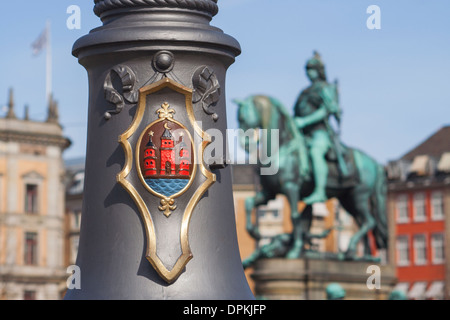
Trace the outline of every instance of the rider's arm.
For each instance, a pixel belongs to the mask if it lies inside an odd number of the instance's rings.
[[[311,114],[307,116],[303,117],[297,117],[295,118],[295,122],[298,128],[303,128],[318,122],[323,121],[326,117],[327,119],[328,113],[327,109],[322,103],[321,107]]]
[[[322,98],[322,102],[320,106],[316,111],[309,115],[304,117],[296,117],[295,122],[298,128],[303,128],[318,122],[322,121],[327,118],[330,114],[334,114],[339,117],[340,115],[340,109],[335,96],[335,89],[330,86],[326,86],[321,90],[320,97]]]

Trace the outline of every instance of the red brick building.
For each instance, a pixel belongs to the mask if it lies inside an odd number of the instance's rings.
[[[450,235],[450,126],[445,126],[439,130],[399,159],[388,164],[389,187],[388,202],[388,209],[391,228],[390,241],[390,258],[397,265],[398,289],[405,291],[409,299],[450,299],[450,265],[449,261],[450,253],[448,244]]]

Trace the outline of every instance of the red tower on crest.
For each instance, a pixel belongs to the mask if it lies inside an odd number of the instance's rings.
[[[184,141],[184,136],[181,136],[182,142],[181,140],[180,146],[179,157],[180,161],[179,170],[179,174],[183,176],[189,176],[191,162],[191,158],[189,149]]]
[[[161,138],[160,161],[160,175],[175,175],[176,173],[175,153],[174,146],[174,139],[169,128],[166,123],[164,132]]]
[[[154,133],[150,131],[149,136],[149,141],[144,150],[144,165],[143,163],[144,170],[144,174],[145,178],[153,176],[157,174],[156,163],[156,148],[152,140]]]

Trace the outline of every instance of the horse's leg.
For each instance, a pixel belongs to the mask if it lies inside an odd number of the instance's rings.
[[[356,188],[351,194],[351,199],[352,205],[347,209],[344,201],[342,204],[347,211],[355,217],[359,216],[361,225],[359,229],[352,237],[345,255],[347,259],[353,260],[356,256],[356,252],[357,244],[364,238],[362,237],[367,237],[367,233],[375,227],[376,222],[372,215],[370,211],[369,198],[370,197],[369,193],[361,190],[358,192]]]
[[[364,234],[362,241],[364,248],[364,255],[366,256],[370,256],[372,255],[372,251],[371,248],[368,234],[366,234],[365,236]],[[359,216],[354,217],[355,219],[356,225],[357,223],[358,228],[360,228],[364,221],[364,217],[359,215]],[[353,212],[358,212],[357,209],[353,209]]]
[[[370,243],[368,234],[367,234],[363,237],[364,249],[364,255],[367,257],[371,257],[373,253],[372,254],[372,249]]]
[[[252,221],[252,214],[253,210],[255,207],[256,196],[254,197],[250,197],[246,198],[245,202],[246,222],[246,229],[250,236],[257,240],[261,238],[259,231],[257,227]]]
[[[288,252],[286,256],[289,259],[294,259],[299,258],[302,253],[303,248],[304,244],[303,237],[303,228],[301,219],[301,215],[298,211],[299,191],[299,186],[295,183],[289,182],[284,185],[284,193],[287,197],[290,207],[292,224],[293,226],[293,233],[292,231],[293,238],[292,247]]]
[[[261,239],[261,237],[258,226],[253,223],[252,218],[252,214],[254,209],[261,205],[266,204],[270,199],[266,193],[260,191],[253,197],[249,197],[245,200],[246,222],[246,227],[247,231],[250,235],[252,237],[257,240]]]

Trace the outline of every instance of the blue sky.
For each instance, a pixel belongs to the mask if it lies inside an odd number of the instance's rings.
[[[234,98],[244,98],[253,94],[267,94],[280,99],[290,111],[300,91],[309,84],[304,71],[305,61],[318,49],[326,65],[329,80],[338,79],[340,83],[341,101],[343,111],[342,140],[348,145],[364,150],[382,163],[398,158],[444,125],[450,124],[450,18],[450,0],[421,0],[342,0],[219,0],[220,11],[211,24],[238,39],[242,47],[242,53],[228,71],[226,84],[228,123],[229,128],[237,128],[236,107],[230,101]],[[0,78],[0,106],[6,104],[9,87],[15,88],[16,114],[22,118],[24,105],[29,103],[31,119],[44,120],[46,115],[45,82],[45,54],[33,58],[31,45],[44,28],[48,18],[52,24],[53,60],[53,92],[60,106],[61,121],[65,135],[73,141],[73,146],[64,153],[66,159],[83,156],[85,151],[88,91],[87,74],[71,54],[72,45],[79,38],[101,24],[100,20],[93,14],[93,0],[23,0],[19,8],[17,2],[9,1],[2,4],[0,24],[0,62],[2,74]],[[71,4],[81,7],[81,30],[70,30],[66,27],[67,9]],[[381,30],[370,30],[365,26],[369,15],[365,12],[369,5],[378,5],[381,10]],[[0,110],[0,116],[4,116],[4,110]]]

